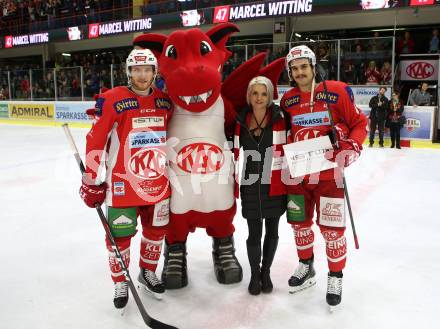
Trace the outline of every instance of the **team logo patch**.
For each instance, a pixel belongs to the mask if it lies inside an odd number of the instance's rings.
[[[159,178],[164,175],[166,167],[166,156],[164,152],[159,149],[155,148],[149,149],[143,149],[137,152],[133,155],[129,161],[129,169],[132,174],[137,177],[142,179],[149,180],[154,180]]]
[[[130,148],[139,148],[157,146],[162,145],[166,143],[166,131],[151,131],[149,132],[138,132],[129,134],[129,138]]]
[[[296,105],[300,103],[300,96],[298,95],[296,95],[289,98],[284,101],[285,108],[288,108],[294,105]]]
[[[135,128],[140,128],[159,127],[164,127],[165,125],[165,121],[164,117],[138,117],[132,119],[132,127]]]
[[[171,103],[169,99],[165,98],[155,98],[155,104],[156,108],[161,109],[170,110],[171,108]]]
[[[292,124],[294,125],[306,127],[310,127],[326,125],[330,125],[330,121],[327,110],[326,112],[317,112],[309,113],[298,115],[292,117]]]
[[[113,194],[116,196],[124,196],[125,194],[125,186],[124,182],[114,182],[113,185]]]
[[[113,104],[113,107],[117,113],[121,113],[128,110],[134,110],[139,108],[139,103],[137,99],[135,98],[126,98],[128,99],[123,99]]]
[[[94,112],[97,117],[98,117],[102,116],[102,112],[105,99],[100,97],[101,98],[97,98],[95,104],[95,112]]]
[[[352,87],[346,86],[345,89],[350,99],[351,103],[354,103],[354,94],[351,88]]]
[[[319,224],[324,226],[333,227],[345,227],[345,207],[344,198],[334,198],[320,197],[320,215]]]
[[[324,92],[318,92],[315,97],[316,100],[324,101],[328,102],[327,101],[332,104],[336,104],[338,100],[339,96],[338,94],[330,92],[327,92],[327,94]]]
[[[205,174],[213,173],[219,171],[223,165],[224,161],[224,157],[223,152],[221,148],[215,145],[207,143],[193,143],[195,144],[190,144],[182,148],[179,152],[177,156],[177,164],[179,168],[188,173]]]

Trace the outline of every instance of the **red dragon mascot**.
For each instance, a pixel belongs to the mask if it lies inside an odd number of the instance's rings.
[[[226,136],[232,136],[235,116],[234,106],[244,100],[245,90],[250,79],[257,74],[264,59],[265,53],[241,70],[243,74],[235,74],[235,83],[222,83],[222,72],[224,64],[231,54],[225,46],[231,34],[240,30],[233,24],[225,23],[214,27],[205,33],[198,28],[175,31],[168,36],[149,33],[136,37],[133,43],[135,47],[147,48],[154,52],[159,62],[160,73],[165,80],[167,91],[174,104],[174,113],[168,129],[169,146],[170,178],[172,193],[170,205],[170,228],[166,238],[165,257],[162,279],[167,289],[177,289],[186,286],[188,282],[186,253],[186,243],[189,232],[193,232],[197,227],[205,228],[208,235],[213,238],[213,248],[212,252],[215,274],[219,283],[226,284],[240,282],[242,278],[242,269],[236,257],[233,238],[234,228],[232,223],[236,210],[234,191],[234,172],[233,155],[228,145]]]

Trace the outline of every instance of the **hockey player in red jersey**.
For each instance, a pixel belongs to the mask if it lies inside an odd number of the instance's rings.
[[[349,86],[339,81],[326,81],[326,91],[323,83],[315,84],[316,64],[315,54],[306,46],[298,46],[291,49],[286,58],[286,67],[290,80],[295,82],[296,86],[284,94],[280,104],[283,109],[289,113],[291,122],[291,129],[289,141],[293,143],[322,136],[331,135],[332,128],[327,109],[329,105],[336,129],[339,145],[339,149],[327,152],[326,158],[331,161],[336,161],[338,165],[335,169],[330,169],[314,174],[304,176],[302,180],[297,178],[289,183],[287,187],[288,197],[287,218],[293,229],[300,263],[289,281],[290,289],[292,293],[302,290],[315,284],[315,271],[313,265],[314,255],[313,250],[314,234],[311,228],[315,209],[317,214],[316,221],[326,243],[326,251],[329,269],[326,300],[331,307],[339,304],[341,300],[342,288],[342,273],[346,260],[345,216],[344,190],[341,177],[343,169],[352,163],[360,154],[366,134],[367,119],[354,104],[353,94]]]
[[[172,105],[167,95],[154,87],[153,82],[158,70],[157,60],[149,49],[140,50],[136,49],[131,51],[127,59],[126,68],[129,84],[111,89],[97,96],[95,108],[95,121],[87,136],[86,155],[86,173],[83,177],[79,195],[90,208],[105,201],[107,208],[107,218],[110,228],[128,269],[130,258],[130,240],[136,234],[137,219],[139,215],[142,226],[142,233],[139,265],[141,270],[137,280],[159,299],[164,290],[164,285],[156,276],[155,271],[160,257],[162,245],[169,219],[169,202],[170,190],[167,172],[166,149],[167,125],[172,113]],[[128,300],[128,287],[125,277],[108,240],[106,238],[111,276],[115,285],[114,304],[116,308],[124,308]],[[106,168],[105,181],[101,182],[101,170],[104,163]]]

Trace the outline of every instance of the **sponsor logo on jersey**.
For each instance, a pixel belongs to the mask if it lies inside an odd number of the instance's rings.
[[[320,126],[325,125],[330,125],[330,121],[329,119],[328,112],[327,111],[323,111],[321,112],[317,112],[309,113],[298,115],[292,117],[292,124],[294,125],[306,127]]]
[[[113,108],[115,109],[117,113],[121,113],[128,110],[134,110],[139,108],[139,103],[137,99],[135,98],[127,98],[116,102],[113,104]]]
[[[129,218],[124,215],[122,215],[115,220],[113,222],[114,225],[125,225],[132,224],[133,222],[133,220]]]
[[[305,206],[304,208],[305,203],[304,196],[302,195],[297,195],[289,194],[288,196],[287,211],[287,218],[289,222],[297,222],[304,221],[305,217]]]
[[[129,171],[135,176],[142,179],[149,180],[155,180],[159,178],[164,175],[166,167],[166,157],[165,153],[161,150],[156,148],[151,148],[149,149],[143,149],[137,152],[133,155],[129,161]],[[158,187],[159,190],[163,187]]]
[[[114,182],[113,185],[113,194],[116,196],[124,196],[125,194],[125,186],[124,182]]]
[[[171,103],[169,99],[165,98],[155,98],[155,102],[156,108],[161,109],[170,110],[171,108]]]
[[[137,132],[129,134],[129,138],[130,148],[139,148],[157,146],[162,145],[166,143],[166,131],[151,131],[149,132]]]
[[[322,225],[332,227],[345,227],[344,204],[344,198],[334,198],[320,197],[320,217],[319,224]]]
[[[294,140],[295,142],[305,140],[316,138],[322,136],[323,136],[324,132],[320,130],[307,128],[303,128],[301,129],[295,133]]]
[[[327,97],[325,92],[318,92],[315,97],[316,100],[328,101],[329,103],[336,104],[338,100],[339,96],[338,94],[330,92],[327,93],[328,96]]]
[[[290,200],[288,203],[287,208],[288,206],[288,210],[292,210],[295,211],[295,210],[297,211],[301,209],[293,200]]]
[[[132,127],[135,128],[139,128],[158,127],[164,127],[165,125],[165,121],[164,117],[158,117],[154,116],[156,117],[141,117],[133,118],[132,121]]]
[[[224,161],[224,157],[223,152],[221,148],[215,145],[207,143],[193,143],[195,144],[190,144],[182,148],[179,152],[177,156],[177,164],[179,168],[186,172],[190,173],[205,174],[213,173],[219,171],[223,165]]]
[[[163,226],[168,224],[169,222],[169,199],[166,199],[162,201],[155,205],[154,209],[153,218],[153,226]]]
[[[294,105],[296,105],[300,103],[300,96],[298,95],[296,95],[286,99],[284,102],[285,109],[286,108],[288,108]]]

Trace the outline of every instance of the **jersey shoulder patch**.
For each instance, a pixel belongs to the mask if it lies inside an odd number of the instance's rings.
[[[353,91],[350,86],[346,85],[345,88],[345,90],[352,104],[353,102],[354,104],[354,95]]]

